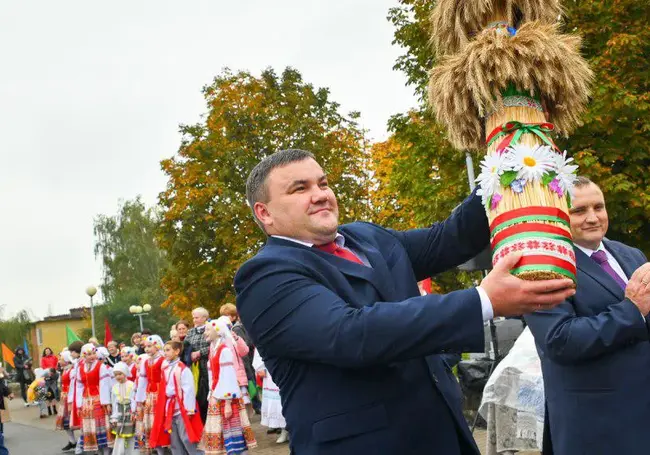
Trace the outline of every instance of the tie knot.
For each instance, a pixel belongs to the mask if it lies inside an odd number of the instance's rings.
[[[332,242],[316,246],[316,248],[320,250],[330,254],[334,254],[339,248],[336,242]]]
[[[608,260],[606,253],[602,250],[598,250],[591,255],[591,258],[595,260],[598,264],[603,264],[609,261]]]

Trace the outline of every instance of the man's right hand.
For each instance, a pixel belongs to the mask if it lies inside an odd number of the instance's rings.
[[[502,316],[518,316],[540,310],[553,308],[575,294],[575,283],[569,279],[561,279],[538,281],[528,281],[520,279],[510,273],[522,256],[521,252],[507,256],[500,260],[489,274],[482,281],[480,287],[485,290],[492,304],[495,317]]]
[[[637,306],[644,317],[650,313],[650,263],[646,263],[635,271],[629,281],[624,295]]]
[[[191,358],[192,362],[195,362],[200,359],[201,354],[200,351],[196,351],[191,353]]]

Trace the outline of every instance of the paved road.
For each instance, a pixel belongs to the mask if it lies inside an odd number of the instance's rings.
[[[21,455],[25,454],[44,455],[57,454],[61,453],[61,449],[66,443],[64,434],[50,430],[46,430],[12,422],[5,424],[5,444],[11,455]]]
[[[12,422],[5,424],[5,443],[11,455],[57,455],[62,453],[60,449],[67,443],[65,433],[52,430],[55,422],[53,417],[38,419],[38,409],[33,407],[25,408],[21,399],[11,401],[10,406],[12,414]],[[266,429],[259,424],[259,416],[254,416],[252,420],[252,426],[258,442],[258,447],[250,451],[251,455],[289,455],[288,444],[279,445],[274,442],[278,435],[266,435]],[[474,435],[482,452],[485,448],[485,431],[477,430]]]

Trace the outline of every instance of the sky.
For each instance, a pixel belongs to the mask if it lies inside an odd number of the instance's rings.
[[[38,318],[88,304],[85,288],[100,281],[102,269],[93,252],[93,219],[99,214],[115,215],[120,201],[141,195],[146,204],[153,205],[167,183],[158,162],[175,154],[180,143],[179,124],[197,123],[207,110],[200,90],[226,67],[258,73],[271,66],[279,73],[288,65],[300,70],[306,82],[331,89],[331,99],[340,103],[344,112],[361,111],[362,125],[376,141],[385,138],[388,117],[417,105],[412,89],[405,86],[406,76],[391,69],[401,50],[392,44],[393,28],[386,18],[389,8],[397,5],[397,0],[236,0],[191,0],[181,1],[151,0],[99,2],[84,0],[0,0],[0,214],[0,305],[5,305],[5,317],[25,308]]]

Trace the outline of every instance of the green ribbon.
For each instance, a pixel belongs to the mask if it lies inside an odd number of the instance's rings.
[[[533,134],[537,136],[546,144],[555,150],[560,151],[549,136],[554,131],[554,125],[550,123],[524,123],[516,121],[512,121],[496,128],[490,135],[487,140],[488,146],[490,146],[505,135],[505,139],[497,146],[497,151],[500,155],[508,146],[517,144],[523,134]]]

